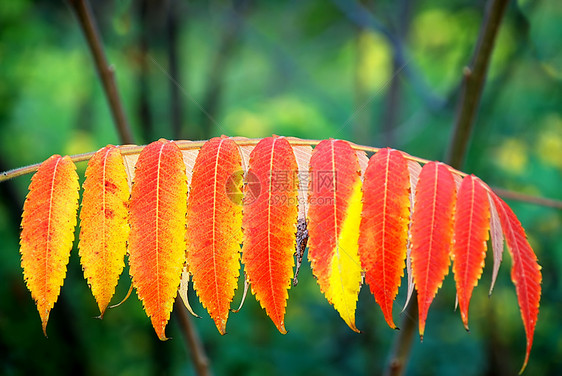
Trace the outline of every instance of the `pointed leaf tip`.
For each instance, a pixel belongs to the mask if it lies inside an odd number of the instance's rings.
[[[458,303],[460,308],[461,317],[465,328],[468,332],[468,310],[473,288],[477,285],[482,273],[485,259],[490,219],[490,212],[487,192],[474,176],[469,175],[463,179],[457,196],[457,202],[455,214],[452,255],[454,276],[456,283]]]
[[[500,198],[495,193],[490,193],[498,213],[505,238],[508,250],[513,260],[511,272],[511,277],[515,287],[521,314],[526,334],[526,353],[523,365],[520,371],[521,374],[527,366],[533,342],[535,328],[539,310],[541,291],[541,285],[542,279],[541,268],[538,263],[537,258],[528,241],[524,230],[511,208]]]
[[[175,143],[161,140],[150,144],[143,149],[136,164],[136,171],[130,201],[130,230],[129,252],[130,271],[134,286],[148,316],[159,338],[165,341],[165,328],[169,319],[177,293],[185,258],[185,238],[187,199],[187,180],[181,151]]]
[[[242,208],[237,197],[242,187],[241,158],[236,144],[230,138],[214,138],[205,143],[196,158],[188,202],[187,225],[187,263],[193,276],[193,285],[202,304],[208,311],[221,334],[225,333],[231,303],[236,289],[240,266],[240,244],[242,240]]]
[[[110,145],[101,149],[90,159],[85,173],[86,177],[83,187],[84,191],[80,216],[79,254],[85,278],[86,278],[98,305],[102,317],[114,293],[120,275],[124,267],[124,259],[126,252],[129,233],[128,214],[128,207],[129,189],[126,172],[120,150],[114,146]]]
[[[309,259],[315,276],[322,292],[352,330],[358,332],[355,323],[355,312],[361,281],[361,267],[358,252],[359,225],[361,220],[362,198],[360,171],[357,155],[347,141],[331,140],[321,141],[313,152],[310,162],[310,173],[311,183],[309,193],[308,227],[309,235]]]
[[[386,148],[379,151],[370,159],[364,176],[363,189],[363,208],[359,236],[359,254],[362,266],[365,271],[365,278],[375,299],[381,308],[387,323],[391,328],[396,328],[392,316],[393,302],[397,294],[404,271],[407,246],[410,211],[410,201],[409,196],[410,182],[407,163],[401,152]]]
[[[284,319],[289,289],[293,275],[294,255],[296,240],[296,225],[298,213],[297,204],[298,199],[297,165],[294,153],[286,138],[269,137],[261,140],[251,152],[248,172],[244,189],[243,225],[244,241],[242,252],[242,259],[252,291],[268,315],[281,333],[286,334]]]
[[[32,178],[24,205],[21,226],[20,244],[21,262],[26,283],[36,304],[41,318],[43,331],[45,335],[50,312],[57,300],[66,275],[66,270],[74,240],[74,230],[76,225],[79,194],[79,184],[75,165],[68,156],[62,157],[58,155],[54,155],[42,163]]]
[[[412,268],[415,286],[418,294],[419,316],[419,331],[423,336],[428,310],[430,305],[449,269],[453,230],[453,223],[456,195],[455,182],[451,173],[446,165],[438,162],[430,162],[423,167],[416,186],[415,199],[411,228],[411,246]]]

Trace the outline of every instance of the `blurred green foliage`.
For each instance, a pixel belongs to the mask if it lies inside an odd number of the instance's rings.
[[[379,28],[365,29],[346,16],[339,2],[312,0],[297,2],[258,2],[215,0],[204,2],[113,1],[92,2],[110,62],[114,65],[120,92],[138,144],[164,137],[203,139],[222,134],[257,138],[274,134],[320,139],[334,137],[375,146],[391,146],[427,159],[442,159],[450,137],[463,67],[469,64],[484,12],[485,1],[363,1],[364,8],[396,39],[405,52],[405,61],[396,65],[393,56],[397,47]],[[50,318],[47,339],[42,336],[39,317],[22,278],[18,249],[19,219],[29,179],[28,175],[0,185],[0,374],[78,374],[101,375],[194,374],[193,368],[175,318],[169,323],[167,343],[158,341],[136,296],[96,321],[97,309],[82,275],[76,250],[72,253],[65,285]],[[120,143],[86,44],[71,8],[64,1],[0,1],[0,171],[42,161],[52,154],[74,154]],[[555,0],[538,1],[520,0],[510,4],[498,38],[464,170],[476,174],[492,186],[562,200],[562,3]],[[271,375],[340,375],[381,374],[396,333],[388,328],[366,285],[360,293],[357,319],[361,334],[350,331],[321,294],[306,262],[300,272],[298,285],[290,290],[286,319],[287,335],[279,334],[252,296],[248,298],[241,312],[231,315],[225,336],[221,337],[193,294],[194,309],[204,317],[195,321],[216,374]],[[454,279],[449,275],[430,310],[423,344],[415,340],[407,375],[512,375],[519,369],[524,357],[525,337],[509,272],[510,262],[506,252],[494,294],[487,299],[491,268],[487,266],[470,308],[471,333],[466,335],[455,307]],[[543,267],[543,299],[527,375],[562,374],[562,288],[559,275],[562,268],[562,212],[530,204],[509,202],[522,222]],[[173,128],[173,89],[179,95],[181,128]],[[393,76],[399,89],[399,106],[389,106],[388,98]],[[122,298],[131,284],[126,270],[117,289],[116,300]],[[397,320],[406,296],[403,285],[394,311]],[[176,53],[179,70],[169,68],[170,50]],[[171,43],[170,21],[176,26],[176,43]],[[391,111],[395,122],[385,122]]]

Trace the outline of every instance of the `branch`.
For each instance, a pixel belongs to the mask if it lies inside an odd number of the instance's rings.
[[[508,0],[489,0],[485,17],[481,27],[478,41],[473,56],[472,67],[465,70],[465,83],[462,94],[459,99],[459,110],[445,162],[454,168],[459,168],[465,156],[482,90],[484,85],[488,67],[500,23],[507,6]],[[417,299],[413,299],[406,311],[403,323],[404,334],[399,335],[396,339],[387,370],[387,374],[394,375],[402,375],[405,370],[411,347],[412,338],[415,332],[416,322],[410,318],[417,316],[418,307]]]
[[[464,69],[464,80],[455,125],[446,159],[452,167],[459,168],[462,164],[465,157],[468,142],[463,140],[468,140],[471,135],[483,89],[496,38],[502,18],[510,0],[492,0],[488,4],[484,21],[480,33],[475,52],[472,61],[471,66]]]
[[[96,24],[92,12],[89,2],[86,0],[68,0],[76,14],[87,41],[92,54],[99,77],[102,82],[105,93],[121,140],[125,143],[133,143],[133,137],[122,106],[115,82],[114,72],[114,68],[108,64]]]
[[[35,172],[41,163],[25,166],[0,173],[0,182]],[[206,140],[200,141],[176,140],[175,142],[181,150],[192,150],[201,148],[205,144]],[[319,140],[300,139],[291,137],[286,138],[292,146],[315,146],[322,141]],[[139,154],[146,145],[120,145],[118,147],[123,155]],[[240,137],[234,137],[233,139],[238,146],[255,146],[262,138],[251,139]],[[88,161],[95,153],[95,151],[81,154],[73,155],[69,156],[74,163],[79,162]],[[371,153],[375,153],[380,149],[375,147],[365,146],[350,143],[351,147],[356,150],[360,150]],[[430,161],[406,154],[404,154],[406,158],[424,164]],[[466,176],[463,172],[450,169],[452,173],[462,176]]]
[[[177,318],[188,343],[192,360],[198,376],[209,376],[212,374],[209,366],[209,361],[201,342],[198,333],[193,325],[192,320],[188,315],[183,304],[179,302],[180,297],[178,295],[174,303],[174,311]]]
[[[493,188],[492,190],[501,197],[531,204],[559,209],[562,209],[562,201],[523,194],[516,192],[499,188]],[[6,171],[0,173],[0,183],[17,177],[36,172],[41,163],[38,163]],[[181,150],[192,150],[201,148],[206,141],[199,141],[177,140],[176,143]],[[120,145],[119,148],[123,155],[128,155],[139,154],[146,145]],[[314,140],[291,138],[287,138],[292,146],[316,146],[321,140]],[[76,163],[88,161],[96,152],[87,152],[89,153],[78,154],[70,156],[71,160]],[[233,138],[237,145],[242,146],[254,146],[262,139],[251,139]],[[350,143],[353,149],[370,153],[376,153],[380,148],[359,145]],[[406,154],[404,154],[404,158],[424,164],[431,161]],[[451,173],[464,177],[468,174],[450,167]]]
[[[396,376],[404,374],[409,357],[416,327],[417,327],[418,313],[417,294],[415,290],[414,291],[411,298],[412,299],[404,314],[398,335],[395,340],[389,362],[384,374],[386,376]]]
[[[104,88],[120,138],[122,143],[133,144],[134,140],[118,93],[114,78],[114,71],[112,67],[108,65],[89,3],[85,0],[69,0],[77,15],[84,32],[92,53],[99,76]],[[185,312],[180,305],[176,303],[176,313],[186,341],[190,349],[195,368],[199,376],[207,376],[211,374],[209,368],[209,362],[200,341],[198,334],[189,317],[186,317]],[[89,160],[94,153],[87,153],[78,156],[73,160]],[[36,170],[39,165],[34,165],[27,169],[24,173]],[[6,179],[7,174],[4,173],[0,175],[0,182]],[[139,148],[133,145],[132,149]]]
[[[501,197],[507,199],[538,205],[540,206],[553,208],[557,209],[562,210],[562,201],[551,199],[533,196],[521,193],[503,189],[499,188],[493,188],[493,191]]]

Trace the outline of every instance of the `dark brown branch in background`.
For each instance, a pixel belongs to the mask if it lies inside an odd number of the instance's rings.
[[[508,4],[508,0],[489,0],[488,5],[474,53],[471,66],[468,70],[469,74],[465,74],[465,84],[459,100],[459,110],[445,162],[454,168],[459,169],[465,157],[477,110],[485,80],[492,52],[500,24]],[[412,317],[417,317],[418,306],[416,298],[412,297],[412,300],[406,310],[401,328],[406,334],[400,334],[396,339],[387,370],[387,375],[400,375],[404,374],[411,347],[412,339],[415,331],[417,320],[412,320]]]
[[[405,311],[402,313],[403,317],[399,333],[395,339],[384,375],[387,376],[403,375],[405,373],[407,364],[410,357],[411,349],[416,332],[418,317],[417,292],[414,290],[409,304]]]
[[[210,369],[208,357],[207,357],[196,329],[192,322],[192,318],[188,316],[188,312],[180,301],[179,294],[174,303],[174,312],[185,335],[189,346],[192,360],[196,371],[199,376],[209,376],[213,374]]]
[[[92,11],[87,0],[69,0],[77,15],[85,34],[92,52],[97,69],[114,116],[114,120],[122,143],[134,144],[134,140],[126,119],[125,114],[117,89],[114,79],[113,69],[108,66],[101,41],[98,34]],[[209,370],[209,362],[202,346],[198,335],[196,329],[186,315],[185,309],[179,304],[175,303],[175,312],[176,315],[188,346],[191,350],[192,357],[197,374],[201,376],[206,376],[211,374]]]
[[[497,0],[488,2],[485,19],[479,37],[474,55],[470,66],[464,69],[464,79],[455,126],[453,132],[446,159],[449,164],[455,168],[460,168],[465,158],[468,141],[456,141],[470,139],[473,127],[475,121],[493,50],[500,24],[507,7],[509,0]]]
[[[133,143],[133,136],[126,117],[118,92],[115,82],[114,68],[108,63],[92,12],[89,2],[86,0],[68,0],[76,14],[87,41],[92,54],[99,77],[102,84],[121,140],[125,143]]]
[[[168,4],[166,19],[167,23],[166,28],[168,43],[168,60],[169,74],[173,79],[169,79],[170,97],[170,105],[172,134],[175,139],[182,139],[182,125],[184,116],[181,105],[180,87],[178,82],[181,82],[180,73],[179,55],[177,50],[178,38],[178,26],[179,22],[178,3],[176,0],[171,0]],[[180,326],[185,341],[188,346],[191,357],[196,374],[200,376],[207,376],[212,375],[210,368],[210,363],[200,339],[198,332],[193,323],[193,319],[186,310],[178,295],[174,304],[174,315]]]
[[[540,197],[525,194],[504,189],[498,188],[493,188],[494,192],[504,199],[508,199],[536,205],[558,209],[562,210],[562,201]]]

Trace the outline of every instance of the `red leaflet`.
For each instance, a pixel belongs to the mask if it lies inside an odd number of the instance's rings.
[[[275,136],[262,139],[252,151],[245,185],[243,226],[244,234],[244,243],[242,253],[245,270],[253,292],[263,308],[281,333],[285,333],[284,318],[288,291],[293,273],[297,215],[297,191],[298,183],[296,177],[297,165],[291,145],[285,138]]]
[[[66,267],[68,263],[74,237],[79,195],[79,184],[75,166],[71,159],[66,156],[54,155],[42,163],[31,181],[28,194],[24,204],[21,226],[20,244],[21,262],[25,280],[38,309],[42,322],[43,331],[46,336],[46,328],[50,311],[57,300],[66,275]]]
[[[352,330],[358,331],[355,325],[355,316],[356,304],[361,282],[361,270],[358,249],[359,226],[361,218],[362,199],[360,169],[356,153],[346,141],[329,139],[320,142],[313,152],[310,162],[310,172],[311,182],[309,194],[308,229],[310,238],[308,255],[314,274],[323,293]]]
[[[120,275],[124,267],[124,259],[127,249],[127,242],[129,234],[128,209],[129,189],[126,172],[121,153],[118,148],[110,145],[101,149],[90,159],[86,172],[86,179],[83,186],[84,190],[80,215],[80,232],[79,253],[83,269],[102,316],[114,293]]]
[[[134,285],[148,315],[159,338],[165,340],[165,329],[177,292],[185,257],[185,240],[187,185],[185,167],[181,151],[175,143],[164,140],[160,140],[145,147],[141,153],[137,162],[130,203],[130,221],[131,227],[129,245],[130,272]]]
[[[540,270],[541,268],[537,261],[537,258],[527,240],[525,232],[516,216],[506,203],[493,193],[490,193],[494,201],[501,223],[509,252],[512,256],[513,262],[511,273],[512,280],[516,287],[516,291],[527,338],[526,355],[520,374],[525,369],[532,346],[535,328],[538,315],[541,291],[541,286],[542,276]]]
[[[490,213],[487,192],[472,174],[463,178],[457,197],[453,237],[454,243],[452,253],[454,273],[461,315],[464,326],[468,331],[468,308],[473,289],[477,284],[483,270],[486,252],[488,233],[490,226]]]
[[[370,160],[365,173],[363,185],[363,206],[359,237],[359,255],[362,267],[365,271],[365,278],[375,299],[380,306],[387,322],[391,328],[396,328],[392,318],[392,310],[393,302],[398,292],[405,265],[408,235],[408,228],[410,212],[410,204],[409,193],[410,183],[407,162],[400,151],[385,148],[376,153]]]
[[[230,307],[237,285],[240,266],[239,256],[242,239],[242,207],[238,198],[242,185],[241,158],[236,143],[224,136],[211,139],[202,146],[195,163],[188,201],[187,224],[187,262],[193,278],[193,283],[202,304],[206,308],[213,319],[220,333],[224,335]]]
[[[429,162],[422,168],[416,188],[414,208],[411,227],[411,248],[412,268],[415,286],[418,294],[419,316],[419,326],[420,336],[423,338],[428,309],[442,282],[449,268],[456,194],[455,187],[455,182],[451,173],[446,165],[438,162]]]

